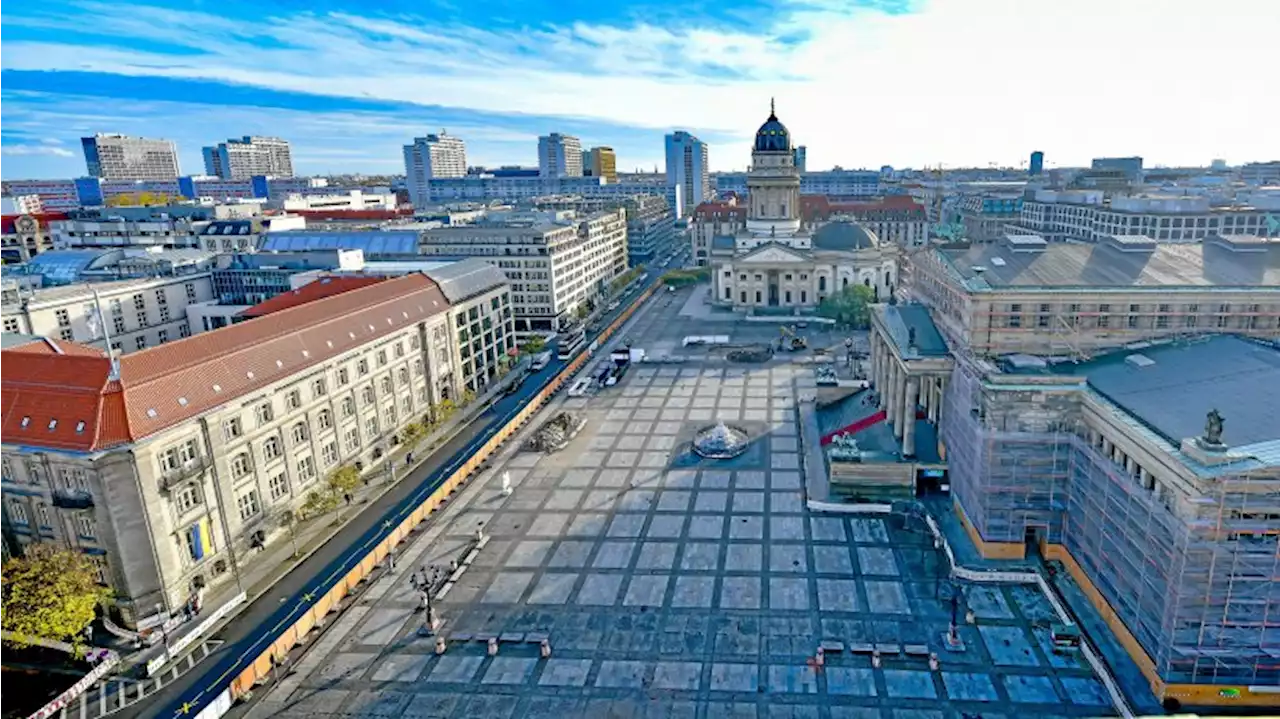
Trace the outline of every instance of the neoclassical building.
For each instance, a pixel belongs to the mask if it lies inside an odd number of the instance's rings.
[[[738,309],[814,307],[829,295],[856,283],[871,287],[877,296],[887,298],[897,283],[897,249],[857,223],[804,221],[801,213],[800,175],[789,133],[772,110],[769,117],[756,133],[743,210],[729,214],[730,221],[720,225],[722,233],[713,237],[709,253],[715,302]]]

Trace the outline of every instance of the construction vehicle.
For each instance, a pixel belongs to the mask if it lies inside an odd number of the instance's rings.
[[[780,348],[793,352],[803,350],[807,348],[807,339],[796,334],[795,329],[784,325],[781,328],[782,337],[780,340]]]

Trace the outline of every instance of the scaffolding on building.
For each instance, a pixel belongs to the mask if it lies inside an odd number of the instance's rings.
[[[1001,425],[1003,418],[985,415],[982,361],[958,354],[943,409],[942,435],[948,450],[948,464],[953,493],[974,528],[985,542],[1025,543],[1030,535],[1065,547],[1151,659],[1159,676],[1167,683],[1280,685],[1280,477],[1243,471],[1205,480],[1205,490],[1187,508],[1159,484],[1145,488],[1140,475],[1092,445],[1080,426],[1044,427],[1042,432]]]

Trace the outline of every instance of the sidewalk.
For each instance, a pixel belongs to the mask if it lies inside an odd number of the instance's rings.
[[[168,632],[167,643],[173,645],[201,625],[202,619],[234,599],[242,590],[247,597],[204,635],[211,638],[226,623],[333,537],[341,528],[354,519],[374,500],[415,470],[501,396],[512,379],[521,376],[513,370],[469,404],[458,409],[455,414],[411,449],[402,444],[395,446],[375,464],[367,468],[364,474],[365,484],[352,493],[352,501],[327,514],[305,520],[295,526],[293,542],[287,530],[277,530],[263,549],[238,551],[239,581],[228,580],[209,590],[201,614]],[[165,641],[136,650],[112,636],[115,650],[122,654],[118,674],[136,674],[150,661],[161,656],[165,650]],[[199,645],[193,641],[190,646],[174,654],[176,658]],[[413,463],[408,463],[406,457],[412,451]]]

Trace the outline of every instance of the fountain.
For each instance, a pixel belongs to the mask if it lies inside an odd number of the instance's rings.
[[[695,434],[692,443],[692,450],[701,457],[712,459],[731,459],[739,456],[747,450],[749,437],[748,433],[743,428],[730,426],[721,421],[715,425],[698,430]]]
[[[585,418],[579,417],[569,412],[560,412],[554,416],[534,433],[524,444],[524,450],[529,451],[551,453],[564,449],[586,424]]]

